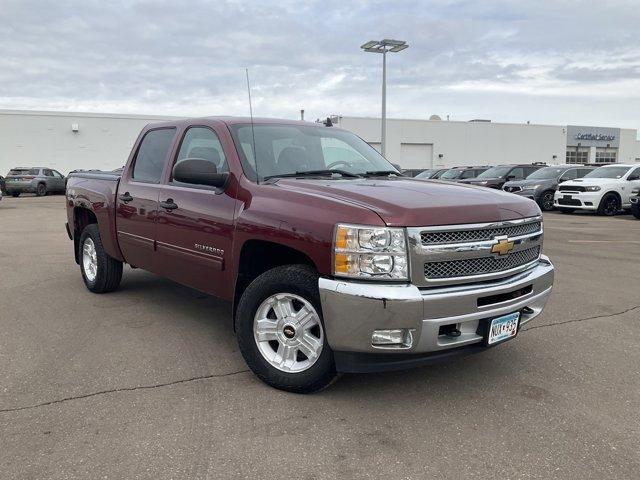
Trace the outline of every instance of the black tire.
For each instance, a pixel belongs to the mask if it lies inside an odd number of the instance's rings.
[[[37,185],[36,190],[36,195],[40,197],[45,196],[47,193],[47,188],[45,184],[41,183]]]
[[[300,372],[292,373],[281,371],[270,364],[259,350],[254,335],[254,319],[260,305],[270,296],[280,293],[287,293],[299,296],[312,304],[318,314],[323,326],[321,307],[318,289],[318,275],[311,267],[304,265],[288,265],[274,268],[257,277],[245,290],[239,302],[236,314],[235,327],[238,344],[246,363],[256,376],[272,387],[282,390],[297,393],[311,393],[319,391],[330,385],[337,376],[332,352],[324,335],[321,353],[311,367]]]
[[[633,204],[631,208],[631,213],[636,219],[640,219],[640,204]]]
[[[558,211],[565,214],[570,214],[574,212],[576,210],[572,208],[563,208],[557,207]]]
[[[11,195],[12,197],[16,198],[20,196],[20,192],[12,192]]]
[[[101,240],[97,224],[89,224],[83,231],[80,237],[79,246],[79,258],[80,268],[83,280],[87,288],[94,293],[107,293],[116,290],[120,284],[123,272],[123,263],[109,256],[104,249]],[[83,259],[83,249],[87,239],[91,239],[95,248],[97,263],[97,271],[94,279],[90,280],[86,274]]]
[[[620,199],[616,194],[612,193],[608,193],[602,198],[597,210],[597,214],[603,216],[614,216],[619,212],[621,208],[621,204]]]
[[[550,211],[554,209],[554,191],[550,190],[546,191],[541,195],[538,203],[542,211]]]

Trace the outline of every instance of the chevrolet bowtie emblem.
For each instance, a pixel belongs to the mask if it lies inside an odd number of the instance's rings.
[[[500,239],[497,243],[492,246],[491,253],[499,254],[500,256],[507,255],[514,247],[514,242],[506,239]]]

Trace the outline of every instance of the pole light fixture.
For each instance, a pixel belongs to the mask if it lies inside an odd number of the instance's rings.
[[[381,146],[381,153],[384,157],[386,153],[386,53],[397,53],[409,47],[406,41],[390,39],[382,39],[384,40],[376,41],[372,40],[365,43],[361,47],[365,52],[374,53],[381,53],[383,57],[382,88],[382,93]]]

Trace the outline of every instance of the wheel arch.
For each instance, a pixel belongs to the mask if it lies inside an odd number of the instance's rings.
[[[79,246],[80,236],[83,230],[90,224],[98,224],[97,217],[93,211],[84,207],[76,206],[73,210],[73,231],[74,251],[75,263],[80,264],[79,253]]]
[[[250,239],[246,241],[243,245],[240,252],[238,262],[238,267],[233,298],[233,323],[235,329],[235,318],[238,303],[247,286],[261,274],[278,266],[299,264],[304,265],[308,265],[316,271],[318,271],[317,267],[311,258],[304,252],[289,246],[265,240]]]

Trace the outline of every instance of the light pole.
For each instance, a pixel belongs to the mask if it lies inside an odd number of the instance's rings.
[[[385,157],[386,149],[386,53],[389,52],[394,53],[399,52],[409,47],[409,45],[405,41],[389,39],[384,39],[380,41],[368,41],[360,47],[366,52],[375,53],[382,53],[383,57],[382,88],[382,93],[381,146],[381,154]]]

